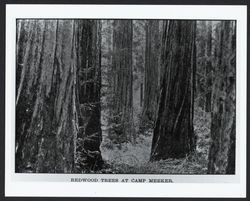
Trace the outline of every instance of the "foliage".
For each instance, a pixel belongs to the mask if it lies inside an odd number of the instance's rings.
[[[207,170],[208,153],[209,149],[210,141],[210,128],[211,118],[209,113],[207,113],[197,106],[194,112],[194,130],[197,140],[197,146],[195,152],[192,153],[184,158],[178,159],[171,158],[166,160],[162,160],[154,162],[149,162],[149,158],[151,149],[152,133],[152,129],[149,129],[139,136],[136,140],[136,144],[128,143],[124,143],[119,146],[121,147],[114,146],[109,139],[105,138],[101,146],[101,150],[103,158],[108,164],[108,169],[106,172],[118,173],[120,174],[125,173],[129,174],[130,173],[165,174],[206,174]],[[105,172],[105,169],[100,171]]]

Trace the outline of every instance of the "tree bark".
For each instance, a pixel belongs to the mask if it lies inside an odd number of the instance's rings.
[[[196,51],[197,59],[197,67],[196,86],[196,91],[195,96],[197,104],[200,107],[204,110],[206,110],[207,99],[207,74],[208,66],[207,60],[208,40],[208,27],[206,21],[200,21],[198,22],[197,23],[197,32],[196,36],[197,46],[197,53]]]
[[[80,108],[79,117],[79,124],[78,143],[77,150],[78,156],[77,167],[78,171],[89,169],[94,170],[101,168],[102,163],[103,163],[100,150],[100,146],[102,138],[101,123],[101,103],[100,99],[101,81],[101,25],[99,21],[93,20],[85,20],[83,21],[77,21],[78,25],[77,35],[78,35],[77,45],[77,50],[78,58],[77,62],[79,67],[79,82],[78,86],[79,94],[79,104]]]
[[[75,37],[73,20],[30,20],[21,23],[28,27],[27,32],[22,34],[28,35],[24,54],[18,54],[18,62],[22,67],[17,93],[16,102],[16,172],[20,172],[28,170],[34,172],[72,172],[74,169],[75,148],[74,143],[76,137],[77,129],[76,125],[77,119],[77,113],[75,105],[76,98],[75,94],[76,66],[74,59],[75,48],[74,45]]]
[[[159,55],[160,51],[159,26],[159,20],[148,20],[146,24],[146,41],[145,58],[145,62],[144,91],[143,112],[143,119],[146,121],[150,121],[154,122],[156,118],[157,102],[159,91],[158,81],[159,77]]]
[[[85,103],[91,100],[99,97],[97,85],[91,86],[85,91],[80,91],[78,87],[80,80],[78,73],[82,67],[79,60],[86,63],[90,62],[82,52],[77,51],[79,41],[81,37],[78,32],[88,20],[80,20],[76,22],[75,20],[18,20],[17,43],[17,64],[16,125],[16,172],[63,173],[68,173],[75,172],[75,162],[78,157],[76,153],[76,146],[77,138],[81,129],[78,125],[87,124],[88,126],[86,133],[92,133],[91,128],[95,127],[99,129],[98,125],[99,113],[99,104],[96,108],[96,116],[82,120],[81,115],[87,115],[80,110],[80,103],[79,96],[86,98]],[[98,153],[100,138],[93,138],[98,142],[91,147],[86,144],[86,149],[93,152],[94,148]],[[88,49],[91,55],[99,54],[92,46]],[[94,30],[89,28],[87,34],[92,36]],[[94,71],[95,76],[100,79],[99,71]],[[100,64],[92,64],[97,67]],[[89,126],[94,122],[95,126]],[[84,46],[88,46],[85,42]]]
[[[132,36],[133,32],[132,25],[132,20],[114,20],[113,43],[113,48],[112,67],[114,76],[113,77],[113,87],[114,101],[113,114],[114,122],[117,126],[114,132],[117,136],[118,143],[119,142],[131,141],[133,137],[133,92],[132,83],[133,79],[132,64]]]
[[[162,55],[163,74],[160,90],[160,101],[158,107],[158,112],[157,119],[154,130],[150,160],[157,160],[171,158],[177,158],[184,157],[192,151],[194,150],[195,146],[193,127],[193,101],[195,67],[195,43],[196,21],[173,21],[171,20],[167,23],[165,22],[162,41],[163,42]]]
[[[212,111],[211,134],[211,144],[209,153],[208,174],[235,174],[235,153],[236,117],[236,104],[235,100],[236,82],[236,37],[235,22],[225,21],[221,21],[221,26],[219,42],[218,59],[217,67],[215,70],[215,78],[212,95]]]

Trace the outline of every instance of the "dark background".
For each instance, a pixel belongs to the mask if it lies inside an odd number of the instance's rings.
[[[248,5],[249,1],[247,0],[66,0],[1,0],[0,3],[0,46],[1,50],[0,59],[0,109],[1,112],[0,117],[0,171],[0,200],[7,200],[12,201],[16,200],[23,201],[29,201],[56,200],[60,201],[73,200],[101,200],[124,200],[124,201],[132,199],[138,201],[143,199],[141,198],[56,198],[46,197],[42,198],[34,197],[28,198],[24,197],[20,198],[14,197],[4,197],[4,191],[5,157],[5,91],[5,27],[5,8],[6,4],[121,4],[126,4],[141,5],[145,4],[156,5]],[[190,200],[211,200],[207,198],[173,198],[169,199],[165,198],[143,198],[146,200]],[[247,198],[223,198],[219,199],[214,197],[212,200],[226,200],[232,201],[237,200],[248,200],[249,195],[248,182],[247,183]],[[247,121],[247,125],[250,124],[250,116],[249,103],[250,93],[247,93]],[[250,152],[249,146],[247,146],[247,171],[250,172],[249,164],[249,160]],[[247,78],[247,86],[250,86],[249,75],[250,77],[250,72],[248,69]],[[249,51],[247,51],[247,67],[249,63]],[[247,144],[250,144],[249,136],[247,136]],[[247,30],[247,34],[249,37],[249,31],[250,29],[248,25]],[[247,177],[247,181],[250,180],[249,174],[247,172]],[[249,50],[249,39],[247,45],[247,50]],[[246,19],[249,21],[249,14]],[[248,126],[247,128],[247,135],[248,133]],[[247,92],[250,90],[247,88]]]

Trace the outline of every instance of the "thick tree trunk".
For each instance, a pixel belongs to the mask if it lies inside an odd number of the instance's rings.
[[[218,61],[217,66],[215,70],[215,78],[212,95],[212,112],[211,135],[211,141],[212,139],[209,155],[208,173],[213,174],[235,174],[235,149],[236,121],[236,104],[235,100],[236,80],[236,45],[235,26],[235,22],[221,21],[221,26],[219,42],[220,46],[218,54]]]
[[[85,102],[90,101],[90,97],[98,99],[98,85],[85,91],[78,90],[79,80],[78,73],[82,67],[79,61],[86,62],[93,62],[88,60],[83,53],[76,50],[80,38],[79,31],[85,24],[89,20],[81,20],[77,21],[73,20],[18,20],[17,43],[17,74],[16,81],[17,85],[16,106],[16,172],[26,172],[69,173],[75,171],[75,161],[78,157],[76,154],[76,147],[77,137],[81,124],[87,124],[89,130],[94,127],[98,130],[98,123],[100,106],[96,106],[96,116],[84,120],[80,117],[87,114],[80,110],[79,97],[87,97]],[[93,139],[97,142],[92,146],[86,145],[88,151],[99,151],[100,137]],[[97,54],[96,50],[91,46],[89,50],[93,55]],[[87,34],[93,36],[94,30],[89,28]],[[97,78],[100,79],[99,71],[94,71]],[[86,131],[86,133],[94,133],[91,131]],[[92,64],[97,67],[100,64]],[[94,122],[95,126],[89,126]]]
[[[77,44],[78,63],[79,69],[79,77],[80,83],[78,84],[80,109],[79,116],[79,124],[78,143],[77,150],[78,156],[77,167],[78,171],[84,170],[88,169],[93,170],[100,168],[103,162],[100,151],[100,144],[102,139],[101,122],[101,107],[100,100],[101,78],[101,54],[100,50],[101,42],[101,25],[98,21],[94,20],[85,20],[83,21],[77,21],[78,27],[77,33],[78,37]]]
[[[28,27],[25,31],[20,31],[19,50],[23,48],[24,53],[17,53],[18,65],[17,73],[21,72],[20,79],[17,75],[18,82],[16,104],[16,172],[30,171],[35,172],[72,172],[74,168],[75,147],[74,144],[77,132],[77,118],[75,89],[76,87],[76,64],[74,59],[75,49],[74,42],[75,44],[74,20],[28,20],[30,21],[20,22],[23,26]],[[26,47],[22,41],[22,36],[26,41]]]
[[[160,90],[160,101],[158,107],[158,112],[156,124],[154,130],[151,154],[151,160],[157,160],[169,158],[175,158],[184,157],[191,152],[195,148],[195,144],[193,128],[193,102],[195,63],[195,42],[196,22],[192,21],[174,21],[170,20],[167,24],[166,22],[163,33],[162,63],[164,70],[164,74],[162,78]]]
[[[145,60],[145,65],[144,88],[143,115],[143,119],[146,121],[155,121],[156,117],[157,104],[157,100],[159,92],[158,80],[159,78],[159,55],[160,51],[159,26],[159,20],[148,20],[146,26],[146,39]]]
[[[114,20],[113,43],[113,48],[112,67],[114,76],[113,77],[113,83],[114,103],[113,114],[114,122],[116,125],[115,133],[117,136],[117,142],[131,141],[133,136],[133,92],[132,83],[133,79],[132,64],[132,20]]]

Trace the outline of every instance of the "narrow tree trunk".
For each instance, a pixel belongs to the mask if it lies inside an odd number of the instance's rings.
[[[210,112],[211,110],[211,104],[212,80],[212,45],[212,23],[213,22],[209,21],[207,23],[207,37],[206,54],[206,101],[205,110],[206,112]]]
[[[79,66],[79,77],[80,83],[78,84],[79,96],[80,111],[79,120],[79,127],[77,152],[79,157],[77,163],[78,167],[78,171],[84,170],[88,169],[93,170],[100,168],[103,162],[100,151],[100,145],[102,138],[101,123],[100,119],[101,119],[100,90],[101,88],[101,56],[100,52],[101,40],[101,25],[98,21],[94,20],[86,20],[82,21],[77,21],[78,25],[78,29],[77,34],[79,36],[77,42],[78,66]]]
[[[145,78],[144,92],[143,113],[143,119],[146,121],[155,121],[156,117],[157,103],[157,99],[159,92],[158,88],[159,66],[160,41],[159,36],[159,20],[148,20],[146,26],[146,40],[145,61],[145,74],[144,78]]]
[[[207,82],[207,74],[206,70],[208,69],[207,66],[208,65],[207,62],[206,52],[208,43],[208,39],[206,36],[208,35],[207,30],[207,26],[206,21],[199,21],[196,25],[200,27],[197,30],[197,42],[198,40],[197,47],[197,72],[196,87],[197,85],[196,95],[197,101],[196,101],[199,107],[201,107],[204,111],[206,108],[206,100],[207,86],[206,88]]]
[[[165,23],[164,31],[163,32],[162,65],[164,65],[164,76],[163,74],[160,90],[160,101],[158,107],[158,112],[156,124],[154,130],[151,154],[151,160],[157,160],[169,158],[176,158],[183,157],[194,149],[195,145],[193,127],[193,101],[195,66],[195,42],[196,22],[192,21],[174,21],[170,20],[169,23]]]
[[[212,112],[211,135],[211,141],[212,139],[209,155],[208,173],[213,174],[235,174],[235,135],[236,121],[235,123],[236,115],[235,91],[236,83],[236,45],[235,26],[235,22],[226,21],[222,21],[221,26],[219,42],[220,46],[218,54],[218,61],[217,66],[215,70],[215,78],[212,95]]]
[[[131,141],[133,136],[133,102],[132,104],[133,97],[132,80],[133,82],[132,61],[132,20],[114,20],[113,43],[113,49],[112,66],[114,77],[113,75],[114,99],[114,104],[113,113],[114,123],[117,125],[115,131],[117,138],[118,142]]]

